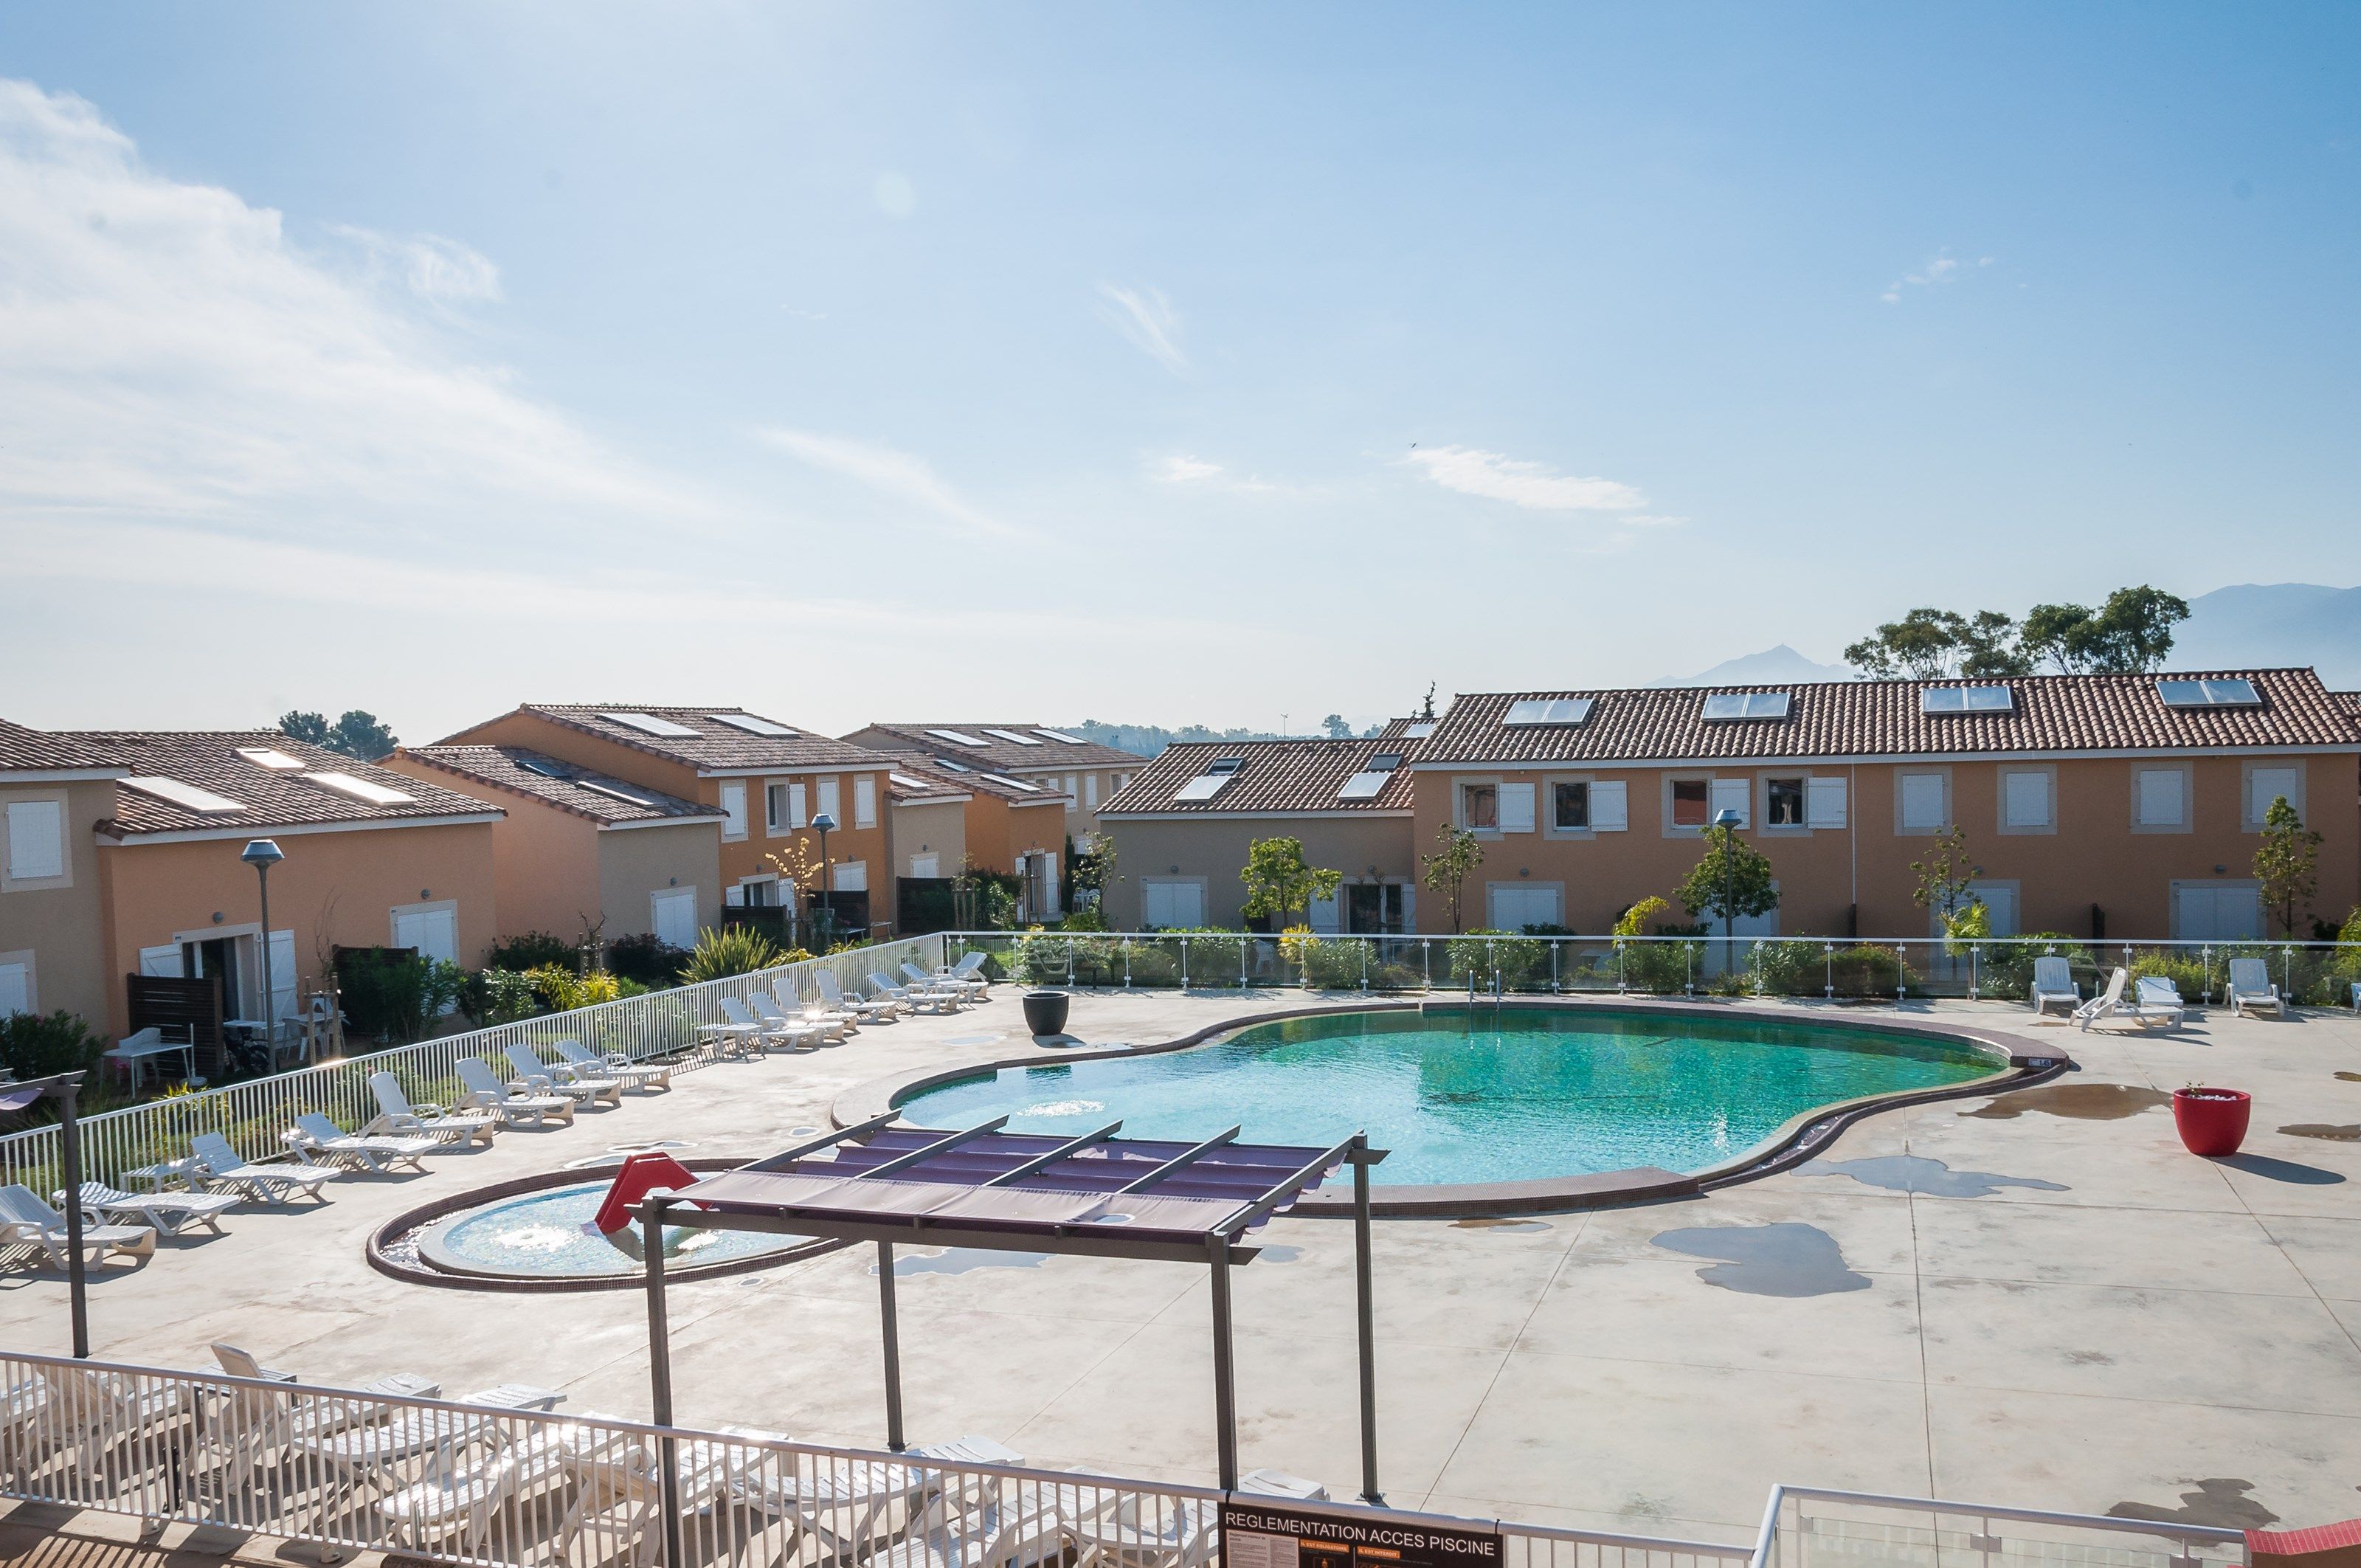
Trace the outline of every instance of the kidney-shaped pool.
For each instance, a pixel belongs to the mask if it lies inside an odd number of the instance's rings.
[[[1389,1186],[1483,1184],[1585,1175],[1649,1166],[1690,1174],[1741,1158],[1801,1115],[1843,1101],[1950,1088],[2009,1070],[1997,1048],[1868,1026],[1583,1009],[1425,1014],[1403,1011],[1312,1014],[1265,1023],[1188,1049],[985,1071],[900,1096],[902,1114],[922,1126],[960,1127],[1007,1113],[1009,1131],[1079,1134],[1121,1117],[1124,1136],[1200,1140],[1236,1123],[1248,1142],[1324,1146],[1366,1128],[1375,1145],[1391,1151],[1378,1179]]]

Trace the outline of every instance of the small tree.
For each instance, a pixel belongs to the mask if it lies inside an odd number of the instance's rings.
[[[1424,885],[1444,896],[1449,916],[1452,933],[1462,931],[1462,905],[1465,881],[1484,862],[1483,848],[1472,830],[1444,822],[1436,836],[1443,847],[1439,851],[1422,856]]]
[[[393,752],[399,742],[390,728],[364,710],[346,710],[332,726],[317,712],[289,711],[280,721],[280,733],[363,761],[375,762]]]
[[[1339,714],[1332,713],[1322,720],[1323,728],[1327,738],[1338,740],[1353,738],[1353,731],[1349,723]]]
[[[1910,868],[1918,879],[1913,901],[1941,917],[1949,929],[1980,867],[1969,862],[1963,829],[1955,825],[1936,837],[1934,850],[1926,861],[1911,861]]]
[[[2300,817],[2286,796],[2275,797],[2266,815],[2261,844],[2253,859],[2254,872],[2260,882],[2263,905],[2278,916],[2285,937],[2292,938],[2299,907],[2307,912],[2317,889],[2317,856],[2323,835],[2304,828]]]
[[[1769,859],[1741,838],[1735,827],[1712,826],[1705,828],[1706,853],[1675,893],[1692,916],[1702,915],[1723,921],[1725,940],[1731,936],[1734,918],[1761,916],[1777,907],[1779,900]]]
[[[1333,896],[1342,881],[1342,872],[1312,867],[1306,860],[1299,838],[1272,838],[1251,841],[1241,877],[1249,893],[1241,911],[1246,916],[1268,917],[1277,930],[1286,928],[1290,916],[1300,909],[1307,913],[1313,899]]]

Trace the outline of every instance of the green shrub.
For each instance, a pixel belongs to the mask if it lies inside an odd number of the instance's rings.
[[[693,983],[763,970],[783,962],[782,951],[767,936],[750,927],[741,926],[721,928],[708,928],[700,932],[698,941],[681,973],[683,981]]]
[[[497,1025],[532,1016],[543,1010],[538,988],[533,975],[509,970],[487,969],[475,977],[474,991],[480,1001],[470,1005],[469,1010],[485,1025]]]
[[[374,947],[367,950],[345,949],[339,956],[338,974],[342,1003],[353,1032],[364,1036],[405,1044],[424,1037],[432,1022],[467,992],[467,975],[454,963]]]
[[[618,977],[651,987],[668,987],[679,984],[681,972],[690,959],[690,951],[665,942],[653,934],[642,934],[620,938],[607,947],[606,967]]]
[[[552,964],[578,968],[582,957],[577,946],[545,932],[533,931],[496,942],[489,951],[484,968],[523,971]]]
[[[1907,969],[1898,949],[1880,945],[1869,944],[1840,948],[1826,964],[1835,996],[1860,998],[1893,997],[1915,977]]]
[[[93,1068],[105,1042],[91,1033],[82,1017],[60,1009],[46,1015],[17,1012],[0,1016],[0,1063],[21,1080]]]
[[[1617,944],[1620,952],[1621,982],[1626,989],[1659,994],[1681,993],[1687,988],[1697,967],[1703,946],[1699,941],[1623,941]]]
[[[1450,985],[1463,987],[1472,974],[1479,989],[1489,988],[1497,970],[1503,990],[1524,991],[1548,988],[1551,979],[1550,942],[1507,930],[1476,930],[1450,939],[1446,945],[1446,973]]]
[[[1827,984],[1827,952],[1822,942],[1799,939],[1769,939],[1756,943],[1752,966],[1752,988],[1764,994],[1793,997],[1822,995]]]
[[[2170,979],[2184,1000],[2195,1001],[2204,996],[2210,988],[2208,967],[2201,954],[2180,948],[2137,954],[2130,967],[2133,979],[2147,976],[2161,976]]]
[[[1359,990],[1369,964],[1370,944],[1362,938],[1296,938],[1291,946],[1307,988],[1318,990]]]

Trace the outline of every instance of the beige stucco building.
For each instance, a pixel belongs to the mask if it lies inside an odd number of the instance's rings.
[[[115,781],[127,771],[104,751],[70,737],[44,734],[0,720],[0,1014],[70,1012],[103,1028],[109,992],[104,906],[97,843],[91,828],[112,810]]]

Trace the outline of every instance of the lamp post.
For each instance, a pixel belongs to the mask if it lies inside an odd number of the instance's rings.
[[[1733,852],[1734,836],[1741,821],[1740,813],[1733,808],[1725,807],[1715,816],[1713,826],[1727,830],[1729,836],[1720,846],[1724,867],[1725,973],[1734,972],[1734,922],[1733,918],[1735,857]]]
[[[248,841],[239,858],[257,869],[259,886],[260,937],[262,992],[263,1045],[266,1059],[275,1069],[275,994],[270,951],[270,927],[268,909],[268,870],[286,858],[273,839],[261,839]]]
[[[0,1111],[23,1111],[45,1097],[55,1097],[60,1105],[60,1150],[66,1223],[72,1354],[77,1359],[90,1358],[81,1201],[82,1173],[76,1100],[84,1076],[78,1070],[0,1086]]]
[[[839,826],[832,815],[827,812],[819,812],[811,818],[811,825],[819,835],[822,860],[821,906],[826,913],[821,938],[823,950],[831,944],[833,932],[833,911],[829,897],[831,891],[831,871],[828,850],[828,834]]]

